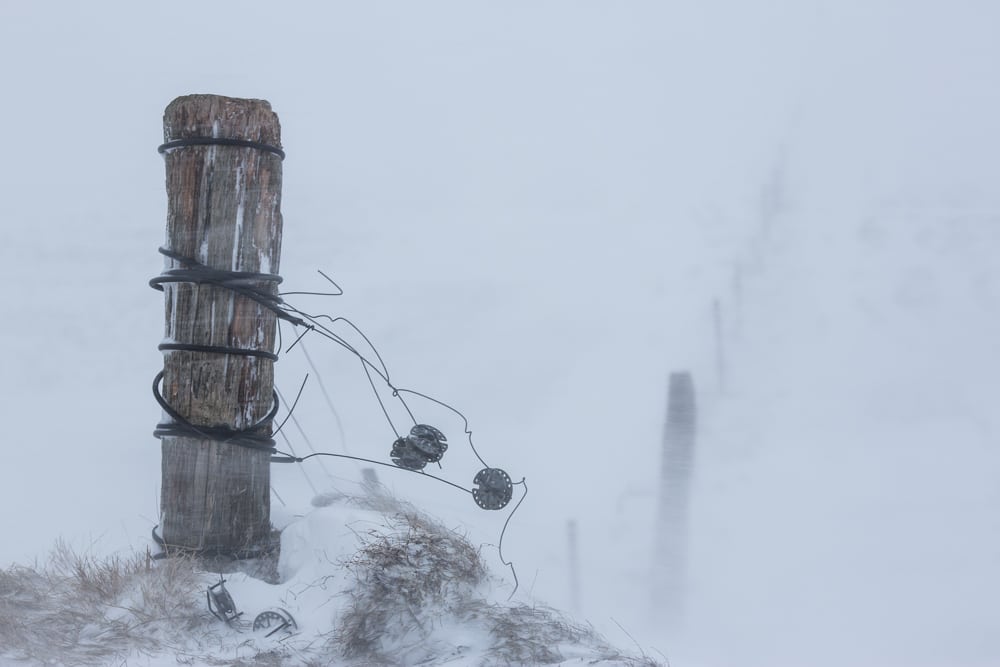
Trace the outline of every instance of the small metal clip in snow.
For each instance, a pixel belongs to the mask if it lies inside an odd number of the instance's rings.
[[[231,595],[225,587],[225,582],[220,573],[220,581],[208,588],[206,593],[208,609],[213,616],[236,629],[241,631],[246,629],[246,623],[235,623],[243,613],[238,611]],[[280,608],[272,608],[259,613],[254,619],[252,626],[254,632],[267,631],[264,637],[270,637],[280,632],[290,635],[297,629],[296,621],[288,611]]]
[[[207,589],[206,593],[208,609],[215,617],[228,625],[237,619],[243,613],[237,611],[232,597],[225,587],[225,582],[220,573],[220,581]]]
[[[283,631],[288,634],[292,633],[298,628],[295,620],[289,612],[281,608],[273,608],[262,612],[255,617],[252,627],[254,632],[259,632],[264,630],[268,630],[264,637],[270,637],[278,633]]]

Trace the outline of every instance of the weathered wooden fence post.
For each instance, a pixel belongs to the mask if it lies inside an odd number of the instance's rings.
[[[276,294],[276,280],[233,273],[268,274],[278,273],[282,227],[280,203],[282,177],[279,121],[267,101],[192,94],[175,99],[165,110],[163,152],[166,165],[167,214],[165,274],[181,278],[160,283],[165,293],[165,335],[162,398],[182,419],[203,432],[159,429],[162,441],[161,534],[167,547],[200,552],[254,555],[267,546],[270,534],[270,453],[266,447],[245,447],[223,439],[204,437],[214,427],[268,437],[272,427],[266,417],[272,409],[273,371],[276,315],[260,302],[197,275],[243,280],[246,287]]]

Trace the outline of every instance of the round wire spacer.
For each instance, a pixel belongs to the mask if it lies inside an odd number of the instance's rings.
[[[472,494],[475,502],[480,508],[490,510],[498,510],[503,508],[512,500],[513,486],[510,476],[503,470],[498,468],[484,468],[478,472],[474,478],[473,483],[477,488],[472,488]]]
[[[448,447],[445,436],[437,429],[431,426],[423,424],[417,424],[411,428],[410,434],[399,438],[394,442],[391,450],[390,457],[397,466],[410,470],[417,471],[421,470],[429,463],[435,463],[440,461]]]
[[[408,470],[417,471],[421,470],[426,466],[427,461],[413,445],[412,440],[408,437],[401,437],[394,441],[390,454],[393,463],[400,467]]]
[[[428,463],[435,463],[441,460],[448,447],[447,443],[447,439],[442,432],[431,426],[423,424],[417,424],[411,428],[410,434],[410,438],[414,447],[421,452]]]

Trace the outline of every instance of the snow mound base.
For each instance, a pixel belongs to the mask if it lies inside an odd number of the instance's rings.
[[[277,585],[235,571],[225,575],[227,589],[243,616],[227,625],[212,616],[206,606],[206,588],[219,582],[220,573],[200,570],[207,565],[191,559],[154,560],[147,552],[128,559],[80,556],[61,545],[44,568],[14,567],[0,573],[0,658],[33,664],[88,665],[124,664],[141,656],[143,665],[241,666],[248,665],[530,665],[551,664],[658,665],[653,659],[616,650],[590,626],[572,621],[557,610],[542,605],[506,601],[509,586],[488,572],[478,548],[462,535],[410,506],[379,492],[352,496],[332,493],[317,499],[311,512],[293,521],[283,532]],[[295,616],[296,631],[269,636],[253,632],[250,620],[260,611],[277,607]]]
[[[497,581],[489,575],[478,550],[461,535],[408,506],[399,503],[394,512],[386,514],[385,529],[372,529],[362,537],[362,548],[343,564],[348,575],[344,594],[347,600],[327,649],[354,664],[478,664],[482,665],[555,664],[581,658],[589,664],[657,664],[647,658],[628,656],[614,648],[589,626],[575,623],[556,610],[545,606],[503,602],[493,599]]]

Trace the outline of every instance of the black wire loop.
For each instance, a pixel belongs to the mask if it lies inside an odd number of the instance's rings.
[[[158,147],[158,153],[163,154],[170,150],[190,146],[218,145],[251,148],[279,156],[283,161],[285,157],[285,152],[279,147],[265,143],[248,140],[225,138],[203,137],[193,137],[189,138],[179,139],[164,143]]]
[[[154,436],[158,438],[169,437],[182,437],[207,439],[256,450],[271,452],[275,450],[276,444],[271,436],[260,431],[272,424],[279,408],[279,400],[277,392],[273,392],[273,405],[268,414],[258,422],[245,429],[237,429],[227,426],[196,426],[186,419],[171,406],[162,395],[159,388],[164,372],[160,371],[155,377],[152,387],[154,397],[166,414],[172,419],[173,423],[159,423],[154,431]]]
[[[295,324],[306,324],[303,320],[290,314],[282,307],[283,301],[276,293],[276,286],[283,280],[279,275],[271,274],[214,269],[166,248],[159,248],[161,254],[182,264],[183,268],[170,269],[149,281],[150,287],[163,291],[163,285],[169,283],[207,284],[232,291],[256,302],[279,317]],[[154,431],[154,437],[181,437],[202,438],[261,451],[273,452],[277,444],[269,434],[260,433],[271,425],[278,411],[279,403],[277,392],[273,392],[273,405],[268,415],[247,429],[237,429],[227,426],[196,426],[182,416],[163,398],[159,388],[163,375],[161,370],[153,380],[153,395],[173,423],[159,423]],[[278,355],[269,351],[228,346],[175,342],[164,342],[157,347],[162,351],[190,351],[255,357],[278,361]]]
[[[250,299],[271,311],[279,318],[296,325],[308,325],[304,320],[292,314],[283,308],[284,301],[276,292],[276,286],[282,282],[281,276],[272,274],[214,269],[166,248],[160,247],[159,252],[165,256],[183,264],[185,268],[170,269],[149,281],[150,286],[162,292],[164,283],[182,283],[205,284],[227,289]]]
[[[187,351],[224,354],[239,356],[249,356],[267,359],[274,361],[280,359],[278,355],[268,351],[226,346],[221,346],[205,345],[182,343],[161,343],[158,347],[158,351]]]

